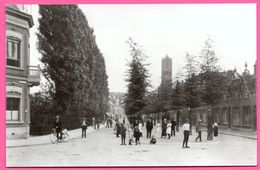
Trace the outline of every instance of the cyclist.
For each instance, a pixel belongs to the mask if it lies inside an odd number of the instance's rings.
[[[57,140],[59,140],[57,141],[62,140],[62,124],[60,120],[60,116],[58,114],[56,117],[56,120],[53,126],[53,128],[55,131],[57,135]]]

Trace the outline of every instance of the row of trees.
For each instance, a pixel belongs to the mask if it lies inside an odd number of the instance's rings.
[[[213,42],[209,37],[205,42],[203,49],[201,51],[200,56],[191,55],[187,52],[185,56],[186,63],[184,67],[186,74],[181,79],[174,82],[166,83],[162,84],[155,90],[150,92],[147,90],[148,84],[147,84],[149,76],[148,77],[147,69],[142,69],[138,72],[133,65],[138,57],[143,58],[144,54],[137,46],[135,49],[135,55],[131,55],[133,59],[129,64],[128,85],[128,91],[125,102],[126,106],[125,107],[127,115],[132,115],[138,113],[144,114],[149,113],[153,113],[164,112],[168,110],[177,110],[185,108],[193,108],[198,107],[202,105],[207,106],[212,106],[216,104],[220,99],[222,95],[224,82],[225,78],[224,79],[223,73],[218,63],[218,58],[215,53],[212,46]],[[139,87],[146,87],[146,91],[144,93]],[[138,95],[133,95],[133,92],[139,94],[139,98],[133,98]],[[136,101],[144,103],[141,105],[134,105],[138,102]],[[140,77],[138,82],[134,80],[139,76]],[[133,73],[139,72],[138,76]],[[132,86],[137,88],[133,90]],[[141,67],[145,67],[144,63]],[[141,90],[139,93],[138,90]]]
[[[43,123],[53,118],[57,114],[61,115],[66,128],[73,128],[79,125],[79,121],[83,116],[90,120],[93,116],[97,118],[99,115],[103,115],[108,111],[109,105],[108,107],[109,92],[104,58],[97,45],[95,39],[94,30],[88,24],[86,17],[77,5],[39,5],[39,12],[41,16],[39,20],[39,26],[37,35],[38,39],[38,50],[42,57],[40,59],[44,66],[42,70],[43,75],[47,81],[45,88],[45,91],[31,96],[31,106],[32,132],[33,134],[35,125],[43,126]]]

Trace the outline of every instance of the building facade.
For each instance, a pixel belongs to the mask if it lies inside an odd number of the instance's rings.
[[[117,120],[119,120],[119,122],[123,122],[124,119],[126,119],[125,112],[124,113],[123,103],[125,94],[124,93],[114,92],[110,92],[109,97],[109,114],[108,116],[112,117]]]
[[[29,29],[34,25],[32,17],[30,14],[26,13],[27,9],[26,5],[7,5],[6,8],[6,139],[19,138],[28,138],[30,129],[30,103],[29,99],[30,87],[40,84],[40,71],[39,66],[30,66],[30,36]]]
[[[218,103],[211,107],[207,106],[203,106],[189,109],[185,107],[181,109],[173,110],[169,107],[167,107],[167,103],[165,103],[164,111],[156,113],[151,113],[146,115],[146,117],[151,117],[157,122],[161,122],[163,118],[171,119],[175,119],[180,126],[184,122],[188,115],[191,119],[191,123],[195,124],[197,120],[201,119],[203,124],[207,125],[209,119],[216,122],[221,126],[228,128],[239,128],[251,130],[256,130],[256,65],[254,65],[254,73],[250,74],[247,63],[243,72],[244,73],[239,74],[236,69],[232,70],[226,71],[222,73],[224,78],[223,84],[222,97]],[[162,67],[162,82],[165,82],[164,80],[170,80],[165,76],[164,71],[170,71]],[[162,65],[166,65],[165,59],[161,61],[163,61]],[[167,92],[166,94],[162,93],[165,95],[164,100],[167,96]],[[163,83],[160,86],[161,89]],[[158,92],[162,92],[162,88],[161,90]]]
[[[194,121],[193,123],[200,118],[205,125],[208,123],[208,118],[210,117],[221,126],[228,128],[238,128],[256,130],[256,71],[251,75],[245,63],[245,68],[243,73],[239,74],[236,69],[227,71],[223,73],[225,78],[224,88],[222,92],[222,97],[220,101],[215,105],[211,107],[205,106],[200,107],[196,108],[192,108],[190,111]],[[179,111],[181,116],[184,113],[188,111],[184,109]],[[181,123],[184,120],[180,120]],[[175,112],[176,117],[177,112]]]

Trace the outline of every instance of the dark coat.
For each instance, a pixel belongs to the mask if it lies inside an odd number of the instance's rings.
[[[140,138],[141,135],[139,129],[135,129],[134,132],[134,137],[136,138]]]
[[[162,126],[162,136],[166,136],[167,124],[168,123],[163,121]]]
[[[146,129],[148,130],[152,130],[153,128],[153,123],[151,121],[147,121],[146,124]]]
[[[62,124],[60,120],[59,121],[55,121],[53,127],[55,129],[60,131],[61,129],[62,131]]]
[[[176,121],[172,120],[174,121],[171,121],[172,126],[172,130],[174,130],[176,126]]]
[[[133,126],[134,128],[139,125],[139,124],[138,120],[136,123],[136,120],[133,124]]]
[[[124,126],[120,126],[120,134],[123,136],[127,135],[126,134],[126,128]]]

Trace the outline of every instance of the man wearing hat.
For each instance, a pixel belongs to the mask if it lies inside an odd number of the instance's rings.
[[[196,126],[196,131],[198,134],[198,135],[195,140],[197,142],[198,139],[200,139],[200,143],[202,141],[201,138],[202,127],[201,124],[201,120],[199,119]]]
[[[56,117],[56,120],[53,126],[53,130],[54,128],[57,135],[57,140],[59,140],[57,141],[62,140],[62,124],[60,120],[60,116],[58,114]]]

